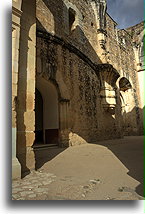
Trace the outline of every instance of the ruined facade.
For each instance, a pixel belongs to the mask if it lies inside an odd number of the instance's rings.
[[[29,0],[15,0],[13,3],[13,35],[12,72],[13,76],[12,80],[13,88],[12,94],[13,98],[13,119],[12,123],[13,131],[13,159],[15,163],[13,169],[13,178],[21,175],[15,171],[20,171],[24,172],[35,168],[35,148],[44,145],[57,145],[61,147],[71,146],[86,143],[96,143],[100,140],[109,139],[120,138],[126,135],[139,135],[143,133],[142,105],[141,98],[142,90],[139,86],[138,67],[141,60],[140,52],[142,39],[138,39],[138,47],[134,39],[134,30],[131,28],[124,30],[117,29],[117,23],[107,14],[106,9],[107,5],[105,0],[61,0],[57,1],[51,0],[31,0],[31,5]],[[143,25],[141,22],[139,32],[143,34]]]

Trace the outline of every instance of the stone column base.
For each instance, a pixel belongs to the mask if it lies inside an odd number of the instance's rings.
[[[31,147],[27,147],[18,151],[20,152],[17,155],[18,159],[21,164],[21,168],[22,176],[27,173],[30,173],[30,171],[35,170],[35,159],[37,159],[37,157],[35,157],[35,153],[33,149]]]
[[[12,159],[12,179],[21,178],[21,166],[17,158],[16,157]]]

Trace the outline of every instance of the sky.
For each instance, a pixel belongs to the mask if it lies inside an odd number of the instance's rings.
[[[125,28],[135,25],[143,21],[144,17],[144,0],[107,0],[107,11],[112,18],[118,23],[118,27],[122,29]]]

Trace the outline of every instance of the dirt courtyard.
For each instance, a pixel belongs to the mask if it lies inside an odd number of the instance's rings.
[[[35,171],[21,179],[14,180],[12,184],[12,199],[15,200],[142,200],[143,198],[143,136],[132,136],[121,139],[97,142],[97,144],[85,144],[67,148],[66,149],[60,148],[53,148],[36,150],[35,154],[37,171]]]

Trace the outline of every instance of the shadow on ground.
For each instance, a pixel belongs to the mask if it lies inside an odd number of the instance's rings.
[[[48,148],[46,149],[42,149],[34,150],[35,156],[35,168],[36,170],[40,169],[43,165],[57,156],[65,150],[67,148]]]
[[[98,145],[102,145],[108,148],[121,162],[128,170],[127,174],[140,183],[136,188],[136,193],[141,196],[144,196],[143,185],[143,136],[134,136],[130,137],[126,137],[122,139],[103,141],[98,142]],[[37,170],[44,166],[45,163],[47,163],[66,150],[66,148],[48,148],[50,149],[37,150],[35,151],[36,163],[36,170]]]
[[[140,195],[140,196],[144,196],[144,188],[143,184],[144,178],[144,141],[143,136],[134,136],[130,137],[126,137],[123,139],[122,140],[118,140],[120,143],[115,144],[111,145],[111,141],[106,141],[106,145],[103,142],[103,144],[105,147],[107,144],[108,149],[112,151],[115,156],[121,161],[124,166],[128,169],[128,173],[127,174],[139,182],[140,182],[140,184],[136,189],[136,193]]]

